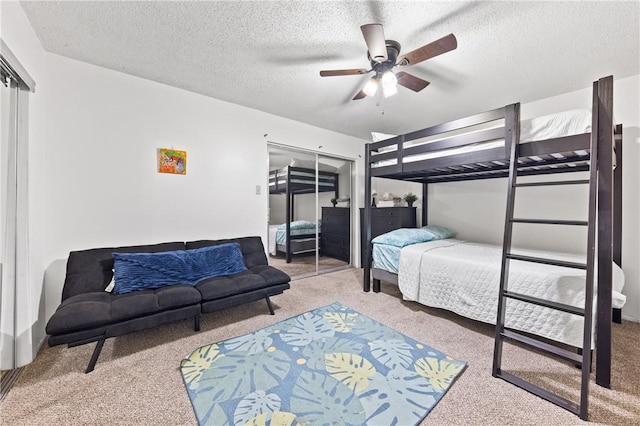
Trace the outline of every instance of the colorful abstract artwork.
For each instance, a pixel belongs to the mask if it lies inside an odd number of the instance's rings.
[[[186,174],[186,169],[187,155],[186,151],[182,151],[173,149],[158,148],[158,172],[162,173],[181,174]]]
[[[198,348],[181,362],[180,370],[198,421],[200,425],[365,425],[416,425],[430,412],[465,368],[466,362],[456,360],[434,349],[338,303],[334,303],[291,318],[249,334]]]

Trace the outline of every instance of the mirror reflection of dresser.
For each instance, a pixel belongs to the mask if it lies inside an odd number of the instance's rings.
[[[322,220],[321,255],[343,260],[348,263],[350,262],[350,207],[322,207]]]

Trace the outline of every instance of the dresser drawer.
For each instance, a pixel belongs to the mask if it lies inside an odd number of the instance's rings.
[[[401,227],[401,222],[398,217],[388,216],[390,217],[372,217],[371,221],[372,231],[372,235],[375,234],[375,236],[382,234]]]
[[[338,246],[330,244],[324,244],[322,248],[322,255],[331,257],[349,262],[350,252],[349,247]]]
[[[322,219],[321,230],[322,234],[321,243],[322,255],[331,257],[349,262],[350,260],[350,250],[351,246],[350,237],[351,233],[350,224],[350,218],[351,212],[350,208],[332,207],[322,207]]]
[[[336,234],[330,233],[322,233],[322,241],[324,244],[344,247],[348,247],[350,242],[349,234],[341,233]]]
[[[372,208],[371,213],[372,218],[395,218],[400,217],[403,213],[403,211],[396,208]]]
[[[349,216],[350,208],[340,207],[323,207],[323,218],[338,217],[347,217]]]
[[[349,233],[350,229],[349,228],[349,224],[339,223],[331,223],[323,222],[321,228],[323,234],[340,234]]]

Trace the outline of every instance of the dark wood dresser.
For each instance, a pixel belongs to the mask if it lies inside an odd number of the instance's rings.
[[[371,237],[372,239],[381,234],[400,228],[414,228],[417,226],[416,211],[417,207],[384,207],[380,208],[371,208]],[[360,208],[361,240],[361,266],[364,266],[365,247],[366,241],[364,222],[364,208]]]
[[[323,256],[327,256],[342,260],[348,263],[350,262],[350,208],[346,207],[322,207],[321,242],[321,252]]]

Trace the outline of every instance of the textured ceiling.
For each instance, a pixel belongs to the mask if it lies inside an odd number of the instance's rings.
[[[45,50],[68,57],[368,140],[371,132],[404,133],[446,120],[516,102],[527,102],[590,86],[595,79],[613,74],[617,79],[640,73],[640,2],[530,2],[338,1],[328,1],[138,2],[37,2],[20,2]],[[432,83],[418,94],[400,86],[398,95],[383,100],[378,107],[374,98],[351,100],[370,76],[319,77],[320,69],[370,68],[360,25],[374,22],[383,23],[386,38],[400,41],[403,54],[453,32],[459,42],[456,50],[404,69]]]

